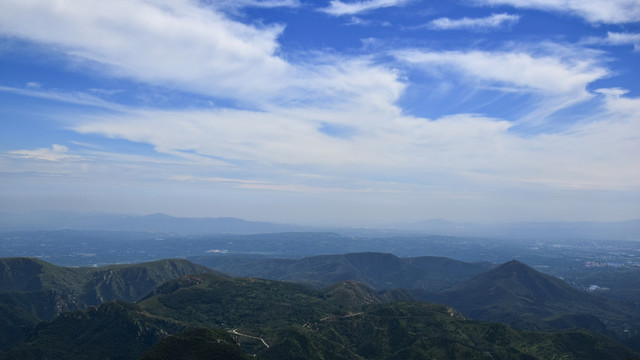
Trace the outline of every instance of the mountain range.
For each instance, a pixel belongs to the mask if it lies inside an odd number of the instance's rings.
[[[640,354],[611,339],[625,340],[628,345],[638,344],[638,310],[573,289],[559,279],[542,274],[522,263],[513,261],[494,267],[483,264],[466,264],[443,258],[400,259],[390,254],[361,253],[308,259],[289,264],[289,269],[299,269],[297,281],[316,285],[311,287],[296,282],[232,276],[183,260],[166,260],[135,265],[119,265],[96,268],[64,268],[33,259],[15,258],[0,261],[0,347],[0,359],[90,359],[97,358],[130,359],[192,359],[205,352],[211,356],[228,359],[258,358],[263,359],[413,359],[435,358],[520,359],[640,359]],[[423,285],[426,279],[446,278],[429,293]],[[371,282],[374,287],[349,279],[349,274]],[[341,280],[329,286],[321,285],[337,275]],[[419,298],[440,302],[446,305],[423,302]],[[456,268],[463,274],[454,282]],[[421,273],[415,277],[404,278],[410,272]],[[564,329],[551,332],[530,329]],[[270,272],[269,263],[260,263]]]
[[[580,330],[548,333],[519,330],[502,324],[478,322],[467,319],[449,306],[414,302],[397,302],[363,301],[358,296],[337,298],[326,291],[317,291],[297,284],[249,278],[230,278],[212,274],[185,276],[165,283],[137,304],[111,302],[81,311],[65,313],[53,321],[39,324],[32,337],[0,356],[5,359],[33,359],[37,358],[60,359],[118,358],[122,359],[149,358],[170,358],[177,351],[166,343],[188,346],[205,337],[203,342],[178,353],[177,360],[205,348],[217,353],[207,353],[211,359],[221,352],[226,353],[239,349],[260,359],[415,359],[434,358],[457,359],[461,358],[494,359],[620,359],[638,357],[636,353],[603,336]],[[243,358],[236,350],[234,358]]]
[[[612,240],[640,240],[640,219],[612,222],[524,222],[502,223],[479,223],[457,222],[436,219],[410,223],[390,224],[364,228],[344,228],[291,225],[257,221],[249,221],[233,217],[199,218],[175,217],[164,214],[138,215],[66,212],[60,211],[41,211],[23,214],[15,214],[0,212],[0,229],[5,231],[42,230],[59,230],[66,229],[100,231],[133,231],[182,234],[251,234],[289,232],[335,232],[346,235],[369,236],[387,236],[391,234],[418,233],[435,235],[525,239],[589,239]]]

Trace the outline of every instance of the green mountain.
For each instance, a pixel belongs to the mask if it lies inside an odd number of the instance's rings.
[[[210,273],[217,272],[203,266],[192,263],[186,260],[178,259],[173,259],[149,262],[140,264],[114,265],[87,269],[79,299],[84,305],[97,305],[112,300],[118,300],[136,302],[159,285],[169,280],[188,274]]]
[[[622,303],[618,303],[577,290],[558,278],[543,274],[520,262],[514,260],[436,295],[421,295],[424,300],[440,302],[454,307],[475,320],[502,322],[524,329],[543,330],[581,328],[612,335],[620,339],[629,339],[624,329],[638,328],[640,324],[637,311]]]
[[[0,258],[0,303],[26,307],[27,311],[43,319],[51,319],[62,311],[79,309],[89,305],[97,305],[112,300],[137,301],[160,284],[171,279],[187,274],[210,272],[214,271],[203,266],[194,264],[186,260],[176,259],[163,260],[139,264],[121,265],[114,265],[92,268],[72,268],[57,266],[34,258]],[[54,309],[53,313],[47,309]]]
[[[137,304],[152,315],[168,318],[178,319],[184,322],[206,327],[254,327],[281,325],[296,322],[310,321],[345,307],[349,308],[353,304],[327,301],[326,298],[331,296],[319,290],[315,290],[300,284],[251,278],[229,278],[214,274],[202,274],[198,275],[189,275],[169,281],[160,286]]]
[[[284,259],[265,259],[211,256],[194,258],[193,261],[229,274],[303,283],[319,288],[343,281],[350,280],[359,282],[379,290],[399,288],[410,289],[423,289],[431,292],[435,292],[454,285],[491,269],[493,265],[486,263],[467,263],[443,257],[429,257],[399,258],[392,254],[368,252],[370,253],[354,253],[342,255],[326,255],[310,257],[298,260]]]
[[[230,278],[212,274],[188,275],[165,283],[136,305],[117,302],[111,302],[84,310],[62,314],[55,321],[41,323],[29,340],[0,355],[0,359],[133,359],[196,358],[201,351],[229,354],[224,359],[244,358],[236,350],[237,343],[243,352],[259,359],[575,359],[619,359],[636,358],[640,355],[605,337],[581,330],[547,333],[518,330],[507,325],[469,320],[449,306],[414,302],[381,303],[375,292],[363,285],[347,282],[321,290],[316,290],[293,283],[247,278]]]
[[[117,265],[94,268],[69,268],[57,266],[40,260],[29,258],[0,258],[0,350],[6,349],[24,339],[39,320],[51,320],[63,312],[81,309],[91,305],[97,305],[112,300],[137,301],[160,284],[166,281],[187,274],[215,271],[183,260],[164,260],[132,265]]]

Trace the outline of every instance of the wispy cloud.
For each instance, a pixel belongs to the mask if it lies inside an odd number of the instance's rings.
[[[50,161],[54,162],[76,158],[76,157],[67,153],[68,149],[65,145],[53,144],[51,148],[42,148],[27,150],[20,150],[10,151],[9,154],[15,156],[27,159]]]
[[[373,0],[355,1],[346,3],[339,0],[331,0],[329,7],[318,9],[321,11],[334,16],[353,15],[368,12],[377,9],[403,5],[409,2],[411,0]]]
[[[35,87],[32,83],[28,83],[26,88],[19,88],[0,85],[0,92],[4,92],[26,96],[39,98],[57,101],[71,104],[98,107],[113,110],[122,110],[126,107],[105,100],[94,95],[82,92],[72,92],[72,93],[59,90],[42,88],[41,84]]]
[[[290,192],[314,194],[315,193],[326,193],[375,192],[383,191],[386,192],[397,192],[397,191],[377,189],[353,189],[341,187],[326,187],[312,186],[301,184],[296,184],[276,183],[268,181],[252,180],[228,178],[210,177],[198,177],[181,175],[172,178],[177,181],[213,183],[221,183],[230,184],[234,187],[246,189]]]
[[[563,0],[474,0],[475,3],[482,5],[510,5],[518,8],[543,10],[570,14],[579,16],[592,23],[603,23],[618,24],[640,22],[640,3],[636,0],[591,0],[585,1]]]
[[[280,81],[283,74],[291,70],[289,65],[276,55],[278,48],[277,38],[285,27],[277,25],[258,27],[235,22],[211,8],[191,1],[154,2],[117,0],[106,3],[94,0],[88,0],[81,3],[39,1],[29,2],[10,0],[0,3],[0,21],[3,25],[0,30],[3,34],[57,47],[57,54],[62,53],[71,56],[85,66],[99,68],[101,72],[114,76],[210,95],[229,97],[253,97],[262,100],[285,85]]]
[[[429,74],[445,74],[451,79],[460,78],[462,83],[478,84],[507,92],[534,95],[545,100],[543,103],[536,103],[534,112],[527,114],[528,118],[535,118],[537,123],[554,112],[588,99],[593,96],[587,89],[587,85],[610,74],[608,69],[600,65],[599,59],[588,51],[574,48],[570,50],[555,45],[542,49],[517,49],[497,51],[433,51],[416,49],[394,52],[397,58]],[[583,51],[582,56],[575,56],[576,51]]]
[[[302,6],[299,0],[217,0],[215,5],[221,7],[250,7],[267,8],[290,7],[294,8]]]
[[[590,44],[598,44],[616,46],[627,45],[631,45],[634,47],[634,51],[640,51],[640,33],[628,33],[612,32],[608,32],[606,37],[591,37],[586,39],[583,43]]]
[[[458,30],[462,29],[467,30],[478,30],[493,29],[512,25],[518,22],[521,16],[505,13],[501,13],[499,14],[492,14],[491,16],[480,18],[471,18],[465,17],[458,19],[452,19],[444,17],[433,20],[428,23],[426,27],[437,30]]]
[[[58,53],[63,52],[90,66],[101,68],[106,75],[120,77],[209,96],[231,99],[251,108],[262,108],[277,103],[312,103],[343,102],[365,96],[394,102],[404,86],[392,69],[377,65],[370,59],[312,53],[293,63],[278,56],[279,45],[277,39],[285,27],[277,25],[258,27],[237,22],[210,8],[188,1],[178,1],[160,4],[144,1],[115,1],[108,4],[95,0],[88,0],[79,5],[62,3],[58,6],[43,0],[37,5],[20,1],[11,0],[0,3],[0,32],[43,44],[53,44],[59,47]],[[36,91],[5,88],[0,90],[17,92]],[[54,96],[50,94],[32,92],[31,95]]]

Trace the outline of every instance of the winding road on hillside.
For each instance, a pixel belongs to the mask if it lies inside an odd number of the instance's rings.
[[[234,329],[228,332],[230,332],[231,333],[235,335],[236,335],[253,339],[259,340],[263,343],[266,348],[268,348],[271,346],[262,338],[253,336],[245,334],[240,333],[236,330],[238,329]]]

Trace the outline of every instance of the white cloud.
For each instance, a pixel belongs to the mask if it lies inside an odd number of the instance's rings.
[[[520,8],[535,9],[572,14],[583,18],[592,23],[607,23],[616,24],[640,22],[640,3],[636,0],[471,0],[478,4],[485,5],[508,5]]]
[[[30,150],[20,150],[10,151],[9,154],[15,156],[27,159],[50,161],[54,162],[76,158],[76,157],[67,153],[68,149],[65,145],[53,144],[51,148],[41,148]]]
[[[600,65],[597,58],[588,51],[575,48],[568,49],[553,45],[541,49],[501,51],[432,51],[415,49],[395,52],[396,58],[438,78],[443,74],[464,84],[468,87],[477,89],[488,88],[516,94],[526,94],[537,97],[541,100],[533,104],[533,108],[521,121],[533,121],[538,123],[557,111],[591,98],[592,94],[586,90],[587,85],[594,81],[608,76],[609,71]]]
[[[427,27],[438,30],[454,30],[459,29],[478,30],[499,28],[499,27],[512,25],[518,22],[521,16],[504,13],[499,14],[492,14],[491,16],[480,18],[472,18],[464,17],[460,19],[439,18],[432,21],[427,24]]]
[[[634,51],[640,51],[640,33],[628,33],[612,32],[608,32],[606,38],[592,37],[589,38],[584,41],[587,44],[600,44],[616,46],[627,45],[634,45]]]
[[[364,106],[349,111],[314,109],[276,109],[271,113],[242,111],[238,110],[185,112],[171,111],[154,111],[133,113],[128,116],[101,116],[77,125],[74,129],[81,133],[97,134],[151,144],[160,152],[170,153],[189,149],[204,158],[213,157],[227,162],[227,168],[237,172],[233,178],[213,175],[221,171],[219,165],[184,167],[175,179],[225,184],[237,188],[305,193],[382,191],[421,192],[472,186],[477,189],[486,186],[514,188],[605,190],[610,189],[632,189],[640,186],[640,170],[636,165],[640,142],[639,126],[640,102],[636,99],[628,99],[612,90],[602,90],[607,108],[560,132],[522,137],[511,131],[513,124],[507,121],[468,114],[459,114],[432,120],[389,113],[368,112]],[[357,134],[347,139],[328,136],[317,129],[326,121],[352,125]],[[384,180],[370,181],[382,175],[403,180],[399,183],[387,184]],[[322,175],[326,180],[310,179],[307,174]],[[188,161],[198,164],[199,160],[194,156]],[[244,164],[241,168],[233,170],[237,162]]]
[[[352,15],[371,11],[376,9],[403,5],[410,0],[368,0],[345,3],[339,0],[332,0],[327,8],[325,8],[319,10],[335,16]]]
[[[7,0],[0,3],[0,33],[20,38],[56,48],[57,53],[66,53],[90,66],[98,66],[112,74],[158,85],[165,85],[206,94],[220,96],[265,98],[285,85],[280,81],[283,74],[290,70],[290,66],[276,55],[278,48],[277,38],[284,28],[278,25],[259,27],[246,25],[230,20],[213,9],[189,0],[128,1],[124,0],[105,1],[91,0],[79,2],[62,0],[42,1]]]
[[[114,110],[121,110],[125,108],[123,106],[106,101],[99,97],[89,94],[81,92],[70,93],[57,90],[43,89],[40,85],[36,86],[28,84],[27,84],[26,88],[19,88],[4,86],[0,86],[0,92],[6,92],[26,96],[52,100],[73,104],[91,106]]]
[[[207,95],[234,99],[250,108],[261,108],[283,103],[346,103],[361,97],[374,98],[388,102],[395,100],[403,88],[394,70],[375,65],[368,59],[341,58],[320,53],[302,54],[295,65],[278,56],[279,47],[277,39],[285,27],[277,25],[256,27],[231,20],[215,10],[188,0],[166,1],[116,0],[107,2],[94,0],[84,1],[80,4],[66,0],[36,0],[26,1],[10,0],[0,3],[0,33],[15,36],[38,43],[58,47],[57,52],[62,51],[93,66],[98,66],[110,76],[117,76]]]
[[[294,8],[302,6],[299,0],[218,0],[215,2],[215,6],[220,7],[232,7],[236,8],[243,7],[273,8],[282,7],[290,7]]]

